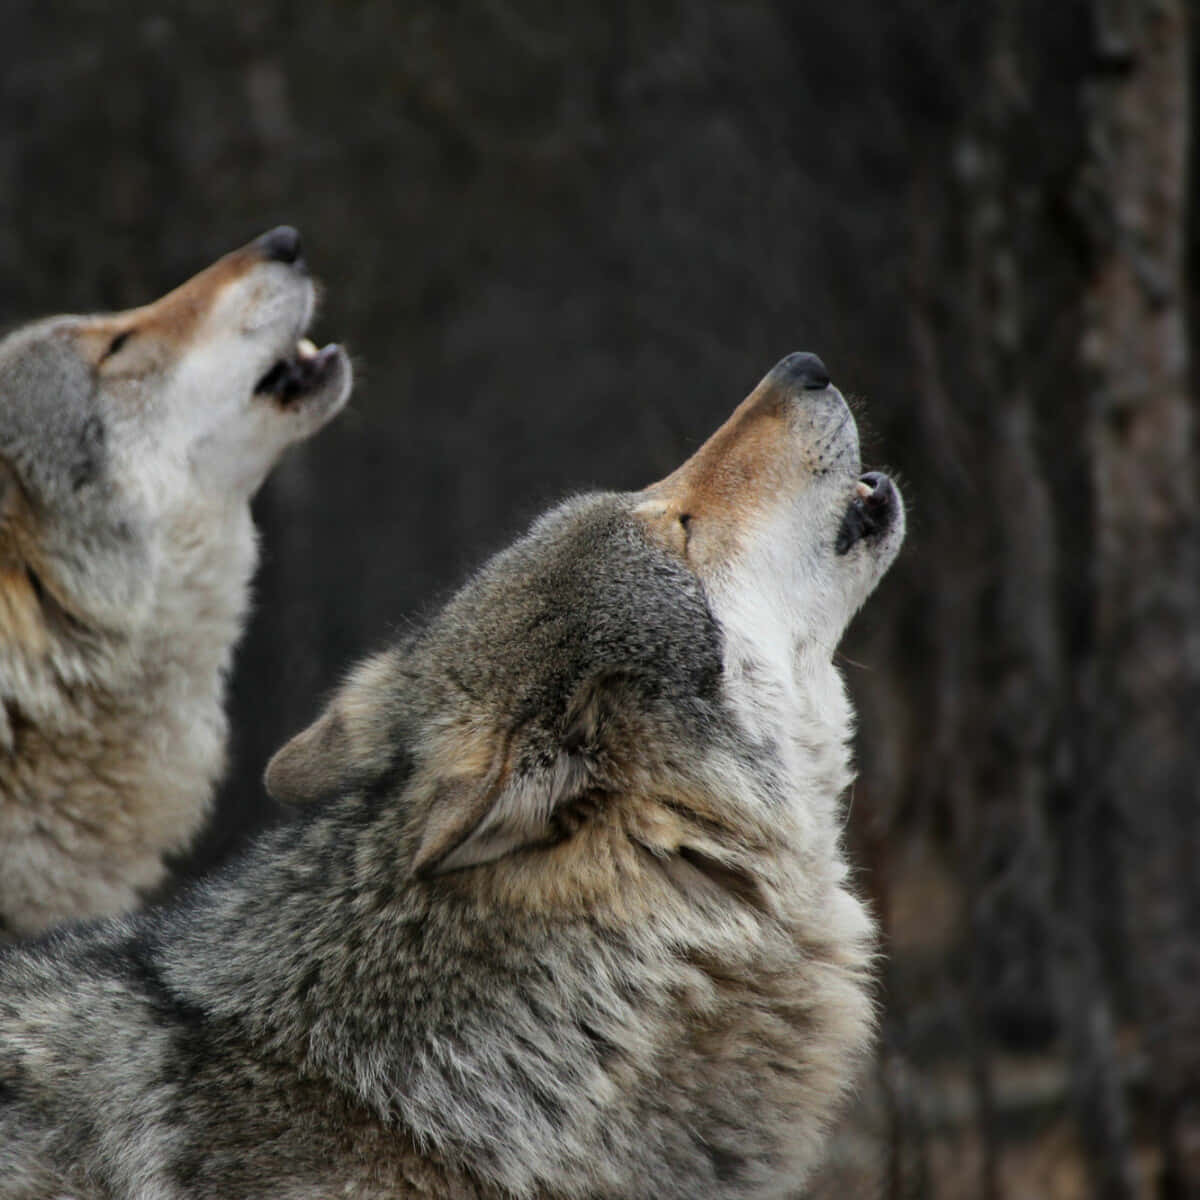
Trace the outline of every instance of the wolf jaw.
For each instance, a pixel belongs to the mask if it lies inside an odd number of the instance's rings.
[[[326,385],[341,353],[339,345],[331,344],[319,350],[309,338],[303,337],[296,344],[294,354],[277,360],[258,382],[254,390],[255,395],[272,396],[285,408],[312,392]]]
[[[887,476],[879,472],[868,472],[859,479],[855,488],[855,495],[848,508],[839,529],[836,544],[836,553],[846,555],[860,540],[885,536],[894,517],[898,494],[895,486]]]

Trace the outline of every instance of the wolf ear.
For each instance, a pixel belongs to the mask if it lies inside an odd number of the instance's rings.
[[[604,790],[595,770],[597,753],[606,747],[621,694],[631,680],[630,674],[611,672],[591,679],[578,688],[555,736],[550,753],[537,753],[535,766],[525,769],[512,762],[513,754],[485,780],[452,780],[435,799],[435,808],[421,835],[413,862],[413,873],[422,876],[438,875],[492,862],[520,850],[552,845],[569,835]]]
[[[286,804],[305,804],[372,782],[397,762],[396,687],[401,653],[392,650],[364,660],[355,668],[315,722],[283,746],[269,762],[264,775],[264,784],[271,797]]]
[[[352,780],[353,773],[349,734],[342,717],[335,707],[330,706],[316,722],[294,737],[275,753],[268,764],[264,776],[265,789],[275,800],[288,804],[305,804],[344,790]]]

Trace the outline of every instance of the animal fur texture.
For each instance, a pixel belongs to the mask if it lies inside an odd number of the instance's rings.
[[[164,854],[185,848],[208,812],[215,782],[223,771],[226,728],[223,700],[231,653],[243,624],[256,549],[248,501],[285,447],[322,427],[344,403],[350,387],[349,361],[339,348],[297,344],[313,313],[314,292],[295,231],[282,227],[229,255],[153,305],[99,317],[58,316],[17,330],[0,342],[0,938],[31,934],[64,919],[129,910],[164,877]]]
[[[858,438],[850,413],[813,355],[793,355],[779,363],[717,433],[673,475],[639,493],[582,495],[557,507],[488,564],[424,627],[356,669],[317,722],[276,754],[266,778],[275,795],[301,806],[294,820],[263,835],[241,860],[174,907],[53,935],[0,958],[0,1195],[4,1200],[366,1197],[718,1200],[794,1196],[819,1158],[824,1134],[871,1041],[873,923],[851,888],[840,839],[852,717],[832,656],[844,627],[893,559],[903,536],[903,503],[887,477],[860,474]]]

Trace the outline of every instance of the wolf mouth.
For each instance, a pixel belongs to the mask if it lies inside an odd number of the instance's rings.
[[[301,338],[296,344],[294,353],[275,362],[259,381],[254,389],[255,395],[270,395],[286,408],[305,396],[321,388],[328,379],[341,351],[337,344],[330,344],[319,350],[308,338]]]
[[[855,488],[855,494],[841,522],[835,546],[837,555],[844,555],[861,541],[878,539],[894,522],[898,509],[898,499],[895,486],[887,475],[877,472],[868,472],[859,478]]]

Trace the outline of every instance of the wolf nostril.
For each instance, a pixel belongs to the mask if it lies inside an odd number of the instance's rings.
[[[293,227],[284,225],[276,228],[261,236],[256,243],[266,261],[276,261],[287,264],[296,264],[302,259],[302,242],[299,232]]]
[[[824,364],[819,357],[812,353],[800,352],[789,356],[780,364],[789,378],[806,390],[822,390],[830,385],[830,376]]]

